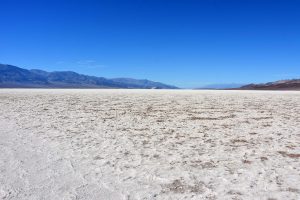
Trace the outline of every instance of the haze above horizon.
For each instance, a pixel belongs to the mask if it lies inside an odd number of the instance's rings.
[[[75,1],[67,0],[47,0],[43,1],[33,0],[0,0],[1,11],[0,16],[0,63],[9,64],[31,69],[36,68],[48,71],[64,71],[69,70],[84,74],[109,78],[120,77],[126,77],[152,80],[183,87],[200,87],[205,85],[221,83],[250,83],[266,82],[281,79],[300,78],[300,72],[300,0],[206,0],[202,1],[190,0],[105,0],[101,1],[91,0],[79,0]]]

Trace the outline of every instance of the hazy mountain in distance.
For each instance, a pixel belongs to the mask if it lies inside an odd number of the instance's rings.
[[[196,89],[225,89],[238,88],[246,84],[232,83],[228,83],[226,84],[211,84],[203,86],[199,88]]]
[[[113,78],[115,79],[110,79],[117,83],[120,83],[127,84],[127,86],[139,86],[141,88],[162,88],[169,87],[171,89],[176,89],[176,87],[174,86],[166,85],[162,83],[158,82],[154,82],[146,79],[138,80],[139,79],[125,78]]]
[[[11,65],[0,64],[0,88],[124,88],[149,89],[153,88],[158,89],[177,89],[177,87],[157,82],[146,80],[140,80],[136,79],[124,78],[109,79],[102,77],[91,76],[80,74],[70,71],[63,71],[49,72],[37,69],[28,70]]]

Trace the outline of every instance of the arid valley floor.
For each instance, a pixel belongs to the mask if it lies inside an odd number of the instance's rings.
[[[300,92],[284,91],[216,91],[168,90],[103,90],[1,89],[0,97],[0,199],[41,200],[78,199],[95,200],[174,199],[248,199],[277,200],[300,199]]]

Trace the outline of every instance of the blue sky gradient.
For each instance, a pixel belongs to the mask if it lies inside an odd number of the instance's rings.
[[[26,68],[37,68],[52,71],[70,70],[90,75],[101,76],[110,78],[115,77],[145,78],[184,87],[198,87],[209,84],[218,83],[237,83],[264,82],[281,79],[294,78],[300,78],[300,1],[296,0],[162,0],[81,0],[38,0],[0,0],[0,63],[11,64]]]

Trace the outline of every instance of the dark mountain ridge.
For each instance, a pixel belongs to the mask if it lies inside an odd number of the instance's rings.
[[[127,78],[121,78],[109,79],[102,77],[91,76],[85,75],[70,71],[61,71],[49,72],[37,69],[28,70],[11,65],[0,64],[0,88],[125,88],[148,89],[177,89],[177,87],[157,82],[146,80],[142,80]]]
[[[300,90],[300,79],[293,79],[289,80],[281,80],[273,82],[271,82],[260,84],[251,84],[245,85],[239,88],[239,89],[248,90]]]

